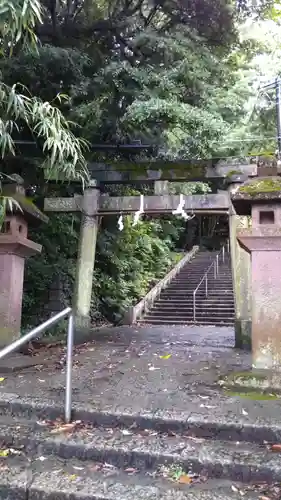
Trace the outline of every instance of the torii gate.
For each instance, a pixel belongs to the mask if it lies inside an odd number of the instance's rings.
[[[242,269],[248,259],[245,250],[237,249],[236,236],[236,227],[240,226],[237,222],[238,218],[233,211],[228,190],[217,194],[197,195],[167,195],[167,181],[154,181],[154,191],[158,195],[144,196],[131,196],[111,197],[107,195],[101,195],[96,181],[92,180],[83,195],[76,195],[70,198],[46,198],[44,204],[45,212],[56,212],[81,213],[81,225],[78,255],[76,280],[73,306],[75,311],[77,332],[89,328],[90,318],[90,309],[94,266],[99,217],[114,214],[120,215],[142,213],[153,215],[171,214],[178,209],[179,213],[183,209],[184,213],[203,214],[225,214],[230,216],[230,242],[233,267],[234,286],[236,299],[237,323],[236,329],[239,334],[236,341],[237,346],[242,345],[243,333],[241,329],[242,320],[250,320],[245,312],[246,308],[242,304],[245,300],[245,289],[241,294],[239,290],[240,276],[245,273]]]

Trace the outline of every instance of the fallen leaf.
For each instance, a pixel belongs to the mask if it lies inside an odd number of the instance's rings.
[[[92,472],[100,471],[102,467],[102,464],[93,464],[95,465],[91,465],[89,468],[89,470],[94,471]]]
[[[9,449],[2,449],[4,450],[0,450],[0,457],[5,457],[9,456],[10,452]]]
[[[2,382],[6,379],[4,377],[0,377],[0,382]]]
[[[166,360],[169,359],[171,356],[171,354],[169,354],[165,355],[159,356],[161,360],[162,359]]]
[[[138,472],[138,470],[134,468],[131,467],[131,468],[124,469],[126,470],[124,471],[130,474],[134,474],[134,473]]]
[[[39,421],[35,422],[38,424],[36,425],[42,426],[46,426],[50,425],[49,422],[48,422],[44,420],[43,421]]]
[[[115,469],[116,469],[116,466],[113,465],[105,462],[103,465],[104,468]]]
[[[192,480],[192,479],[189,475],[185,474],[183,474],[179,477],[178,482],[178,483],[183,484],[191,484]]]
[[[70,480],[74,480],[77,479],[77,475],[75,474],[70,475],[68,476]]]
[[[76,422],[72,422],[74,423],[65,424],[61,425],[60,426],[55,428],[50,431],[51,434],[57,434],[65,432],[70,432],[75,429],[76,425]]]
[[[17,455],[21,455],[22,453],[21,451],[11,448],[8,450],[11,454]]]
[[[281,444],[275,444],[271,446],[271,450],[275,452],[281,452]]]

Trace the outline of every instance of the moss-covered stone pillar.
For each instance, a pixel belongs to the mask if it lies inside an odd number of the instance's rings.
[[[238,216],[232,204],[231,203],[229,217],[229,236],[233,282],[235,305],[235,348],[251,349],[251,255],[241,247],[237,239],[237,232],[243,228],[249,228],[251,225],[251,218],[247,216]],[[232,183],[230,177],[229,191],[234,192],[244,181],[244,177],[240,179],[235,178]]]
[[[98,215],[97,217],[99,198],[99,191],[97,187],[96,181],[92,180],[90,186],[85,190],[83,198],[80,235],[78,253],[75,288],[74,297],[75,325],[77,334],[86,330],[90,327],[90,314],[92,290],[93,278],[98,227]]]
[[[154,181],[154,194],[157,195],[169,194],[169,181],[165,180],[156,180],[158,181]]]

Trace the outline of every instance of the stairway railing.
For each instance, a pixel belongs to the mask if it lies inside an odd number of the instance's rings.
[[[205,287],[205,295],[207,298],[209,289],[208,281],[208,277],[210,273],[210,272],[214,272],[214,277],[216,280],[219,274],[219,264],[220,256],[222,259],[222,263],[226,262],[225,261],[225,257],[226,249],[227,249],[228,252],[228,244],[226,248],[224,244],[223,246],[216,256],[216,257],[202,277],[197,286],[193,292],[193,321],[196,322],[196,295],[200,288],[204,283]]]
[[[65,401],[65,409],[64,414],[66,423],[71,422],[72,402],[72,372],[73,352],[74,330],[74,326],[72,309],[69,307],[53,316],[43,323],[35,328],[25,335],[4,348],[0,352],[0,359],[18,350],[20,347],[38,337],[50,327],[55,325],[62,319],[68,317],[67,345],[66,368],[66,378]]]

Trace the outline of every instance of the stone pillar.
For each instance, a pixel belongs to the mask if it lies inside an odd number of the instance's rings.
[[[0,240],[0,282],[1,286],[0,291],[0,348],[10,344],[20,336],[21,324],[22,300],[25,259],[26,258],[41,251],[42,247],[36,243],[27,238],[27,223],[23,216],[19,215],[8,215],[5,220],[1,229]]]
[[[158,181],[154,181],[154,194],[156,195],[160,195],[169,194],[169,181],[165,180],[156,180]]]
[[[246,216],[240,216],[236,214],[235,208],[231,204],[229,216],[229,234],[231,261],[234,294],[235,306],[235,348],[251,349],[251,256],[239,243],[237,239],[237,231],[243,228],[249,228],[251,223],[251,218]],[[236,178],[233,183],[230,183],[229,189],[230,193],[236,191],[243,182],[243,178],[239,182]]]
[[[90,315],[92,288],[95,257],[98,226],[98,218],[97,214],[98,210],[99,195],[99,191],[96,185],[96,181],[92,180],[89,188],[85,190],[83,198],[80,235],[78,253],[74,299],[73,305],[75,313],[75,324],[77,333],[87,330],[90,326]]]
[[[274,193],[268,193],[268,199],[264,193],[258,193],[257,198],[252,198],[249,202],[252,206],[253,223],[251,229],[239,231],[237,235],[241,245],[252,255],[252,366],[256,369],[265,369],[281,371],[281,282],[280,278],[281,260],[281,237],[280,233],[281,223],[281,208],[280,201],[281,185],[280,181],[280,191],[273,201]]]

